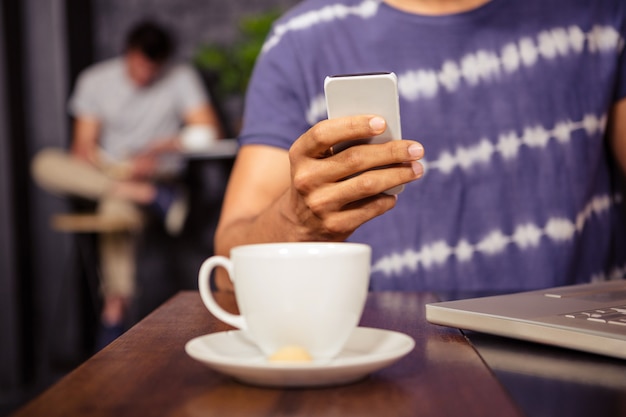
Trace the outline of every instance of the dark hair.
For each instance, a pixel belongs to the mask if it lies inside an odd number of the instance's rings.
[[[149,21],[143,21],[132,28],[128,34],[125,45],[126,51],[131,50],[138,50],[149,59],[156,63],[161,63],[167,60],[174,53],[174,42],[170,34],[164,28],[153,22]]]

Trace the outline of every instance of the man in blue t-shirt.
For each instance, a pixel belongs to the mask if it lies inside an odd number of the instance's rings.
[[[372,289],[421,290],[518,290],[622,277],[626,267],[624,207],[618,166],[626,167],[626,3],[621,0],[466,0],[433,2],[424,0],[312,0],[303,2],[277,21],[263,48],[248,91],[240,151],[228,189],[216,238],[216,250],[225,256],[234,245],[272,241],[352,241],[368,243],[373,247]],[[327,75],[391,70],[398,75],[403,140],[381,145],[360,145],[333,155],[328,151],[339,142],[371,136],[383,130],[386,122],[373,114],[326,121],[323,81]],[[397,198],[381,192],[401,183],[407,186]]]

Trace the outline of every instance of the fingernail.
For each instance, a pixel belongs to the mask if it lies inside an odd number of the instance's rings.
[[[413,172],[418,176],[420,176],[423,174],[424,170],[424,169],[421,163],[417,161],[413,161],[411,164]]]
[[[375,131],[384,131],[386,125],[384,119],[380,117],[373,117],[369,122],[371,128]]]
[[[417,143],[409,146],[408,151],[411,157],[422,157],[424,152],[424,149],[422,145]]]

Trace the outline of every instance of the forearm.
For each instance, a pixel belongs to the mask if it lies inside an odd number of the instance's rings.
[[[80,117],[75,120],[74,127],[73,138],[71,148],[71,152],[72,156],[96,166],[100,165],[100,157],[98,144],[98,140],[100,129],[100,124],[98,120],[86,117]]]
[[[243,244],[282,241],[343,241],[364,223],[386,212],[395,206],[396,198],[383,192],[421,177],[423,171],[418,161],[423,155],[423,147],[414,141],[392,141],[388,143],[353,147],[334,155],[327,155],[328,148],[341,141],[369,137],[384,130],[384,123],[371,125],[372,116],[357,116],[338,120],[321,122],[297,140],[288,152],[266,146],[252,145],[243,147],[240,151],[231,175],[222,210],[222,214],[216,235],[216,251],[226,256],[232,247]],[[328,133],[341,132],[338,138]],[[378,167],[389,167],[385,169],[372,169]]]
[[[216,115],[211,107],[206,104],[196,109],[189,111],[185,116],[185,127],[176,135],[171,137],[158,139],[147,149],[142,153],[144,154],[156,156],[164,154],[181,152],[185,148],[182,137],[187,127],[197,127],[201,126],[207,128],[206,135],[212,138],[220,138],[224,136],[222,132]]]
[[[71,155],[76,158],[95,166],[99,166],[101,161],[100,162],[100,157],[98,149],[93,147],[77,146],[71,146]]]
[[[255,216],[240,218],[219,226],[215,236],[215,249],[217,254],[228,256],[231,248],[241,245],[247,244],[277,242],[296,241],[327,240],[320,236],[314,236],[301,224],[296,223],[290,213],[288,192],[285,192],[272,204]]]
[[[221,220],[215,235],[215,254],[228,257],[232,248],[237,246],[249,244],[288,241],[296,241],[305,240],[299,234],[300,227],[296,226],[286,218],[280,208],[284,201],[285,194],[257,215],[237,218],[227,223]],[[225,271],[217,268],[215,276],[215,285],[219,291],[233,291],[233,285]]]
[[[612,112],[610,120],[609,132],[612,151],[624,174],[626,174],[626,99],[623,99],[615,105]]]
[[[140,153],[140,155],[157,156],[170,153],[175,153],[180,152],[181,148],[181,142],[179,136],[171,136],[173,137],[164,138],[154,141],[150,146]]]

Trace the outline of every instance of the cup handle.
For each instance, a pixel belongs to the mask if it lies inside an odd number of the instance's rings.
[[[199,271],[198,279],[199,291],[203,302],[209,311],[220,320],[230,325],[239,329],[246,330],[247,326],[244,318],[240,315],[235,315],[224,310],[214,299],[209,283],[212,270],[218,266],[224,267],[227,271],[230,280],[234,282],[232,277],[233,273],[232,262],[228,258],[221,256],[213,256],[204,261]]]

